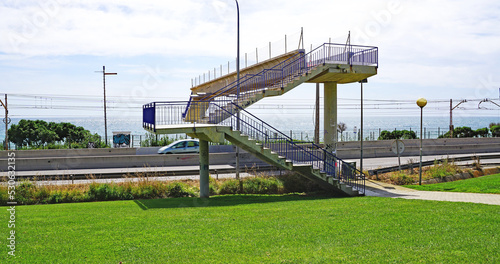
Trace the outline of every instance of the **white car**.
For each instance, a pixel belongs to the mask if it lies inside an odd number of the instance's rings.
[[[173,154],[194,153],[199,153],[199,141],[194,139],[187,139],[183,140],[179,140],[172,143],[167,146],[162,147],[158,150],[158,154]]]

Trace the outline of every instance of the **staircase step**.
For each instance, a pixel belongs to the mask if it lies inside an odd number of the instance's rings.
[[[291,74],[276,82],[269,84],[267,88],[263,88],[256,89],[244,94],[238,98],[234,95],[235,91],[231,88],[226,91],[219,94],[218,99],[227,99],[229,103],[220,102],[220,108],[210,108],[209,114],[196,122],[215,124],[225,120],[235,113],[238,108],[236,105],[245,108],[253,104],[266,97],[277,96],[284,94],[292,89],[323,71],[325,67],[320,65],[309,69],[307,71],[299,70]],[[339,182],[337,178],[324,172],[310,164],[294,162],[286,157],[286,153],[279,153],[275,151],[261,142],[244,134],[240,131],[231,130],[231,132],[226,132],[232,142],[252,153],[261,159],[275,166],[295,171],[299,173],[303,176],[320,184],[326,188],[332,190],[339,190],[349,195],[359,195],[359,192],[352,187],[344,183]],[[197,95],[204,95],[200,93]]]

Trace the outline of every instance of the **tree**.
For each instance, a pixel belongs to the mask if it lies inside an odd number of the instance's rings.
[[[339,122],[337,126],[337,130],[341,135],[341,140],[342,138],[343,132],[347,130],[347,127],[345,123],[341,122],[340,123]]]
[[[500,124],[498,125],[492,126],[490,129],[492,136],[493,137],[500,137]]]
[[[469,127],[458,127],[453,130],[453,137],[456,138],[461,138],[482,137],[488,137],[489,135],[489,129],[485,127],[486,128],[480,128],[476,130],[473,130]],[[438,137],[439,138],[449,138],[449,131],[444,134]],[[493,135],[493,130],[491,130],[491,131]],[[490,128],[492,129],[494,128],[492,127]]]
[[[392,132],[385,130],[381,131],[379,138],[378,139],[378,140],[382,140],[401,139],[415,139],[417,138],[415,133],[414,131],[402,130],[395,130]]]
[[[379,134],[378,140],[387,140],[392,139],[392,135],[391,132],[387,131],[388,130],[383,130],[382,132],[381,130],[380,136]]]
[[[490,129],[495,126],[500,126],[500,123],[495,123],[493,122],[489,124],[489,127]]]
[[[475,131],[475,136],[478,137],[488,137],[489,135],[489,129],[485,127],[486,128],[480,128],[476,130]]]
[[[8,131],[9,140],[19,147],[25,147],[25,146],[37,148],[58,142],[65,144],[69,147],[86,147],[89,142],[96,143],[100,141],[97,134],[92,135],[90,132],[82,127],[78,127],[70,123],[58,123],[52,122],[48,123],[42,120],[27,120],[21,119],[17,125],[13,124]]]
[[[13,124],[9,130],[8,129],[9,140],[18,146],[30,146],[39,147],[47,143],[53,143],[58,141],[58,137],[56,133],[52,131],[48,128],[48,123],[42,120],[34,120],[36,121],[22,119],[17,125]]]
[[[455,128],[453,133],[454,135],[454,137],[461,138],[468,138],[476,136],[475,131],[474,131],[469,127],[465,127],[465,126],[463,127],[459,127]]]

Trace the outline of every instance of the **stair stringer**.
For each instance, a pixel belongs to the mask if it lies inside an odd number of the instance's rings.
[[[306,164],[294,164],[290,161],[269,149],[262,146],[258,141],[251,139],[246,135],[242,135],[240,131],[236,131],[228,129],[224,131],[224,138],[237,146],[252,154],[270,165],[275,166],[281,169],[293,171],[298,173],[302,176],[316,183],[321,187],[326,190],[349,196],[359,196],[360,194],[350,186],[340,182],[339,180],[327,175],[325,173],[313,168],[312,165]]]
[[[280,168],[280,169],[291,170],[293,166],[291,162],[287,161],[285,158],[280,156],[276,153],[267,148],[264,147],[255,140],[249,138],[248,136],[240,134],[240,131],[235,131],[231,130],[229,131],[225,131],[225,139],[237,146],[252,154],[258,158],[271,165]]]

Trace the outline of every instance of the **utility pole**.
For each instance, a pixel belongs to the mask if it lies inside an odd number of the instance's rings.
[[[319,94],[320,84],[318,83],[316,83],[316,93],[315,112],[315,124],[314,139],[314,143],[318,145],[319,143],[319,124],[320,112],[319,114],[320,108],[319,102],[320,98]]]
[[[105,142],[106,146],[108,145],[107,132],[107,115],[106,96],[106,86],[105,79],[106,75],[117,75],[117,73],[109,73],[105,72],[105,66],[103,66],[103,71],[102,69],[103,77],[103,82],[104,100],[104,117],[105,135]],[[100,71],[95,71],[98,72],[102,72]]]
[[[0,100],[1,103],[5,110],[5,117],[4,121],[5,125],[5,150],[9,150],[8,135],[8,125],[10,122],[9,118],[8,117],[8,109],[7,98],[7,94],[5,94],[5,103]]]

